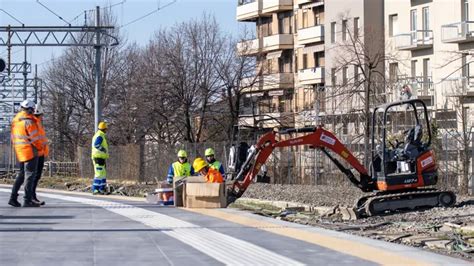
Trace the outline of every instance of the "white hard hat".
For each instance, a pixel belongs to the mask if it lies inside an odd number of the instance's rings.
[[[33,109],[35,108],[35,103],[33,101],[29,100],[23,100],[25,101],[21,102],[20,106],[23,108],[28,109],[30,108]]]
[[[34,114],[37,115],[41,115],[43,114],[43,110],[42,106],[38,103],[37,105],[36,103]]]

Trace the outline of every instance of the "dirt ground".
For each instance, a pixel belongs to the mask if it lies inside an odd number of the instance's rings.
[[[343,220],[341,215],[327,215],[311,212],[277,210],[256,204],[252,206],[239,206],[240,208],[247,209],[259,214],[299,223],[317,226],[344,232],[431,250],[436,252],[466,259],[474,262],[474,196],[457,196],[457,204],[451,208],[436,208],[407,212],[393,213],[381,216],[377,216],[353,220]],[[356,200],[364,193],[355,188],[350,187],[309,186],[292,185],[252,184],[243,196],[263,200],[296,202],[314,206],[323,206],[332,207],[341,206],[352,207]]]
[[[244,209],[259,214],[283,220],[320,227],[412,246],[431,250],[436,252],[466,259],[474,262],[474,197],[457,195],[457,204],[451,208],[436,208],[371,217],[354,220],[345,220],[342,216],[337,214],[331,215],[310,211],[284,209],[266,204],[253,203],[249,204],[234,204],[229,207]],[[353,187],[308,186],[300,185],[277,185],[256,183],[251,185],[245,193],[243,197],[261,200],[293,202],[313,206],[335,207],[330,209],[335,209],[339,206],[352,207],[356,200],[364,193]],[[45,177],[40,182],[39,187],[72,191],[90,192],[92,180],[67,177]],[[151,183],[139,184],[131,182],[108,180],[111,194],[142,197],[156,188],[156,184]],[[14,180],[7,176],[0,176],[0,184],[12,184]]]

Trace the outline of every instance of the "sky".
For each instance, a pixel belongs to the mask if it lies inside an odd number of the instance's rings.
[[[236,21],[236,12],[237,0],[176,0],[176,2],[163,9],[124,28],[124,33],[129,42],[135,42],[141,45],[146,45],[155,31],[163,27],[169,27],[177,23],[200,17],[205,12],[214,15],[223,30],[237,36],[243,26]],[[94,9],[97,5],[102,7],[114,5],[112,9],[116,15],[120,25],[126,24],[152,11],[173,1],[174,0],[126,0],[121,4],[124,0],[39,0],[40,3],[74,25],[79,25],[84,21],[83,16],[84,10]],[[28,26],[62,26],[67,25],[35,0],[0,0],[0,26],[18,26],[19,22],[5,14],[2,10],[6,11],[18,20]],[[45,47],[32,47],[27,49],[27,58],[32,65],[37,64],[40,72],[46,66],[48,61],[62,53],[64,49]],[[24,57],[24,48],[16,47],[13,51],[13,62],[22,62]],[[0,57],[6,59],[7,49],[3,45],[0,49]]]

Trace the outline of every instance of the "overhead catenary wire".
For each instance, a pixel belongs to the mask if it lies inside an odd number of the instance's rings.
[[[88,10],[83,10],[81,12],[69,21],[74,22],[81,17],[83,17],[85,12],[95,12],[95,9],[92,9]],[[110,9],[119,5],[121,5],[123,9],[123,4],[126,3],[126,0],[123,0],[117,3],[113,4],[112,4],[108,6],[101,8],[102,10],[109,9]]]
[[[157,9],[156,9],[131,21],[127,23],[122,25],[119,27],[117,28],[123,28],[128,26],[145,18],[167,7],[177,2],[177,0],[174,0],[170,2],[161,7],[159,5]]]
[[[70,26],[71,26],[71,23],[62,18],[62,17],[53,11],[45,5],[44,4],[39,1],[41,0],[37,0],[37,3],[44,7],[46,9],[50,12],[56,16],[61,20],[65,22]]]
[[[4,9],[0,9],[0,11],[4,12],[6,14],[19,23],[23,25],[21,26],[24,26],[24,23],[19,20],[15,17],[5,10]]]

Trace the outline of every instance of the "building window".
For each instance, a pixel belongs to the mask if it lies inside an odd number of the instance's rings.
[[[315,52],[314,51],[313,56],[315,63],[315,67],[320,67],[324,66],[324,52]]]
[[[347,20],[343,20],[342,23],[342,40],[345,41],[347,40]]]
[[[336,86],[336,68],[332,68],[331,71],[331,84],[332,86]]]
[[[354,17],[354,38],[358,38],[359,37],[360,27],[360,20],[357,16],[355,19]]]
[[[462,13],[462,21],[469,21],[469,0],[463,0]]]
[[[411,77],[414,78],[416,77],[416,66],[417,60],[412,60],[411,63]]]
[[[359,67],[360,66],[356,65],[354,67],[354,82],[356,85],[357,86],[360,80],[359,77]]]
[[[347,72],[348,68],[346,65],[344,68],[343,66],[342,73],[342,85],[345,86],[347,85]]]
[[[336,22],[332,22],[331,25],[331,43],[335,43],[336,41]]]
[[[302,18],[303,28],[307,28],[309,26],[308,15],[309,11],[308,13],[308,9],[303,9],[302,12]]]
[[[298,72],[299,68],[298,67],[299,63],[298,65],[298,57],[299,56],[295,55],[295,72]]]
[[[412,33],[412,34],[413,36],[413,33],[416,38],[417,24],[417,10],[415,9],[413,10],[411,10],[410,17],[410,29]]]
[[[396,14],[394,14],[389,16],[389,36],[392,37],[398,34],[399,30],[398,29],[398,15]]]
[[[313,10],[314,18],[314,25],[317,26],[315,25],[320,25],[324,23],[323,20],[323,16],[322,12],[323,13],[322,9],[321,9],[317,7],[316,6]]]
[[[291,34],[292,32],[292,25],[291,23],[292,13],[290,10],[289,12],[285,12],[278,14],[279,35],[280,34]]]
[[[422,24],[423,31],[423,35],[425,39],[430,37],[429,31],[430,29],[429,22],[430,24],[429,17],[429,7],[424,7],[422,10],[422,16],[423,26]]]
[[[270,17],[266,18],[262,18],[260,25],[258,27],[259,31],[259,35],[260,37],[264,37],[271,36],[272,34],[272,18]]]
[[[389,66],[389,78],[390,82],[396,82],[398,78],[398,63],[390,63]]]
[[[426,59],[423,59],[423,89],[426,90],[429,88],[430,84],[430,76],[431,72],[430,65],[430,61],[427,57]]]

